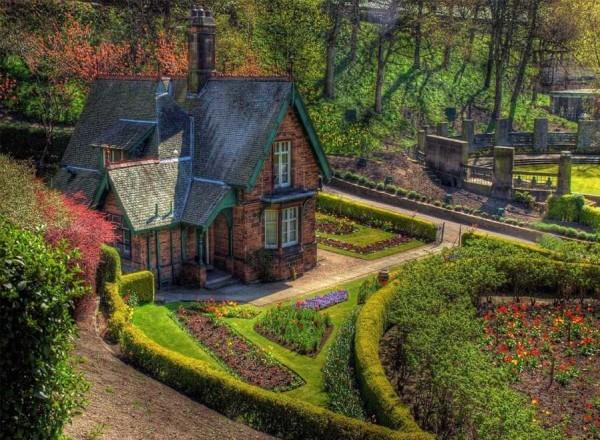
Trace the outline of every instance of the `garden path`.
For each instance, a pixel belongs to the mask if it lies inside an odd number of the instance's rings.
[[[157,292],[157,300],[165,302],[188,301],[198,301],[211,299],[233,301],[252,304],[258,306],[263,306],[293,299],[314,292],[329,289],[334,290],[337,286],[382,270],[396,267],[406,262],[439,252],[444,248],[458,245],[460,234],[469,228],[456,222],[444,221],[437,218],[375,201],[330,187],[326,187],[325,192],[339,195],[377,207],[422,219],[438,224],[444,223],[444,236],[442,244],[431,244],[376,260],[368,261],[345,256],[319,249],[319,259],[317,267],[296,280],[248,285],[237,283],[217,290],[191,289],[177,287]],[[524,241],[510,236],[489,231],[484,231],[492,235],[514,240]]]
[[[272,437],[254,430],[238,422],[233,421],[161,383],[147,376],[121,361],[97,334],[95,322],[96,300],[92,297],[91,302],[77,317],[80,330],[74,355],[78,368],[90,384],[90,389],[86,395],[88,403],[82,414],[76,416],[65,429],[65,435],[74,440],[102,439],[109,440],[130,440],[175,439],[179,440],[204,439],[233,440],[242,439],[255,440],[272,439]]]

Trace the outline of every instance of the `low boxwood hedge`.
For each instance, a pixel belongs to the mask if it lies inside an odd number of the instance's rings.
[[[355,349],[355,363],[359,385],[368,410],[375,414],[379,423],[385,426],[405,432],[420,432],[423,438],[434,439],[432,435],[421,430],[411,415],[410,411],[402,402],[387,378],[379,357],[380,340],[388,326],[388,318],[387,313],[393,300],[397,283],[393,282],[371,296],[359,312],[356,324]]]
[[[124,302],[119,289],[119,283],[106,283],[103,290],[109,314],[109,329],[117,338],[124,354],[131,362],[150,375],[233,419],[239,420],[257,429],[284,439],[414,440],[431,440],[430,436],[420,431],[410,432],[397,432],[384,427],[371,424],[340,415],[326,409],[307,403],[301,403],[294,399],[247,384],[225,373],[214,369],[203,361],[190,358],[162,347],[153,341],[131,323],[131,310]]]
[[[121,276],[120,283],[121,294],[124,296],[129,295],[127,296],[136,295],[139,304],[153,303],[155,296],[155,283],[153,274],[149,271],[141,271],[132,273]]]
[[[532,252],[549,257],[555,254],[551,251],[535,244],[530,244],[525,242],[507,239],[501,237],[491,236],[487,234],[475,231],[467,231],[461,235],[461,245],[468,246],[479,242],[484,241],[490,246],[494,247],[505,246],[513,246],[520,249]]]
[[[345,198],[325,193],[319,193],[317,200],[317,208],[322,211],[330,214],[339,215],[351,218],[359,222],[378,222],[383,224],[387,223],[392,225],[396,229],[413,237],[419,238],[429,242],[435,241],[437,232],[437,227],[432,223],[398,213],[385,210],[364,204]]]

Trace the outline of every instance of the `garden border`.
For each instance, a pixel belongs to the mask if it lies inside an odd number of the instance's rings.
[[[167,349],[152,341],[130,322],[131,312],[122,299],[120,293],[118,276],[103,267],[102,281],[113,279],[117,282],[106,282],[103,286],[103,295],[108,307],[109,319],[109,329],[112,335],[116,337],[125,356],[137,366],[151,376],[200,402],[205,404],[231,418],[240,420],[256,429],[287,439],[304,439],[308,438],[366,440],[432,440],[431,436],[419,430],[412,432],[400,432],[347,417],[305,402],[300,403],[284,395],[279,395],[245,383],[213,369],[203,361],[192,359]],[[114,258],[114,252],[103,252],[103,257]],[[106,266],[119,267],[117,262],[109,262]]]

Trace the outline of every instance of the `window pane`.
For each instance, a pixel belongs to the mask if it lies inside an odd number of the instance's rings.
[[[283,246],[290,246],[298,243],[298,223],[297,219],[298,207],[293,207],[291,208],[287,208],[283,210],[282,238],[282,242]]]
[[[278,244],[277,241],[277,235],[278,212],[275,210],[266,210],[265,213],[265,248],[276,248]]]
[[[291,142],[287,141],[276,142],[274,146],[274,159],[273,170],[275,187],[284,187],[289,186],[290,182],[291,151]]]

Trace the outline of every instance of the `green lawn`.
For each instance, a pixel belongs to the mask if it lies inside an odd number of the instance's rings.
[[[594,165],[576,164],[572,166],[572,191],[576,193],[598,195],[600,195],[600,165]],[[558,165],[531,165],[529,166],[517,167],[515,171],[541,172],[558,173]]]
[[[356,306],[357,295],[359,287],[366,278],[362,278],[339,286],[329,288],[324,291],[314,292],[304,297],[326,293],[343,287],[349,291],[349,300],[329,308],[322,312],[330,315],[334,328],[322,349],[316,357],[301,355],[287,349],[257,333],[253,328],[262,313],[252,319],[230,318],[224,318],[224,321],[267,352],[280,362],[293,370],[303,378],[306,384],[296,389],[285,392],[289,396],[323,406],[327,403],[327,396],[323,389],[323,381],[321,370],[325,362],[328,349],[335,337],[341,324]],[[157,343],[182,354],[206,361],[217,368],[224,369],[198,343],[195,339],[182,329],[171,317],[171,311],[176,310],[179,304],[175,303],[167,305],[149,305],[141,306],[135,309],[133,322],[151,338]],[[268,307],[257,307],[254,309],[264,312]]]
[[[365,246],[375,242],[381,241],[394,237],[393,233],[381,229],[369,227],[352,221],[356,229],[352,233],[339,235],[326,233],[317,231],[317,236],[336,240],[355,245]],[[320,243],[318,247],[322,249],[343,255],[366,260],[373,260],[392,255],[419,247],[425,244],[421,241],[414,239],[409,242],[367,254],[362,254]],[[335,217],[324,213],[317,213],[317,219],[326,219],[330,218],[335,219]]]

